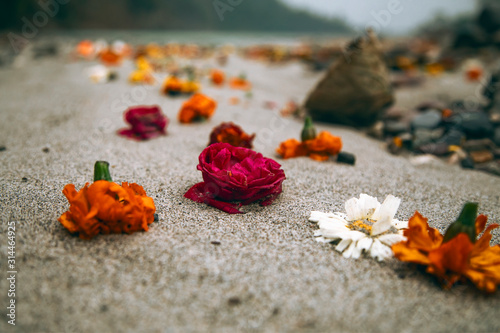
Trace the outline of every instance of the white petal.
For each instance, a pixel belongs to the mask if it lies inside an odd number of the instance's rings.
[[[316,237],[315,240],[320,243],[330,243],[331,241],[331,240],[323,238],[324,237]]]
[[[371,236],[375,236],[385,232],[389,230],[392,224],[392,221],[399,207],[401,200],[397,198],[392,195],[388,195],[381,206],[377,209],[373,215],[373,219],[378,221],[372,226]]]
[[[352,221],[359,220],[361,215],[358,204],[358,199],[356,198],[352,198],[345,202],[345,208],[347,215],[347,220]]]
[[[402,241],[406,241],[406,237],[402,235],[398,234],[385,234],[387,235],[382,235],[377,238],[379,240],[384,244],[388,246],[391,246]]]
[[[335,249],[340,252],[342,252],[349,246],[352,241],[349,239],[343,239],[336,247]]]
[[[396,197],[392,195],[388,195],[382,204],[377,209],[372,216],[372,219],[377,221],[383,218],[384,218],[388,217],[392,222],[401,202],[401,199]]]
[[[374,239],[373,245],[372,246],[370,250],[370,255],[380,261],[382,261],[387,258],[391,257],[393,254],[391,249],[387,246],[381,243],[378,239]]]
[[[369,237],[367,237],[360,239],[357,243],[357,248],[361,249],[360,250],[360,251],[364,251],[368,252],[368,251],[372,245],[373,241],[373,239]]]
[[[393,219],[392,223],[395,228],[400,229],[407,229],[408,227],[408,221],[402,221],[395,219]]]
[[[317,211],[312,211],[309,218],[309,221],[313,222],[317,222],[321,219],[323,218],[327,218],[329,214]]]
[[[380,207],[380,203],[378,202],[377,198],[370,196],[366,194],[361,194],[359,199],[358,204],[360,208],[361,216],[357,219],[363,219],[372,218],[372,216],[376,210]]]
[[[361,255],[362,254],[362,250],[359,246],[359,242],[360,241],[356,242],[356,245],[353,250],[352,253],[351,257],[354,259],[358,259]]]
[[[355,242],[351,242],[350,246],[343,252],[343,256],[346,258],[348,258],[352,257],[356,248],[356,246]]]

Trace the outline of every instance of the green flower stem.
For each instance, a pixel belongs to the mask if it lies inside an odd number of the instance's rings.
[[[464,206],[460,215],[456,221],[450,225],[445,234],[443,239],[443,243],[447,242],[455,237],[460,233],[466,233],[473,244],[476,240],[476,232],[475,221],[477,217],[478,209],[478,204],[469,202],[464,205]]]
[[[112,182],[112,179],[109,170],[109,163],[105,161],[96,161],[94,167],[94,182],[100,180],[104,180]]]

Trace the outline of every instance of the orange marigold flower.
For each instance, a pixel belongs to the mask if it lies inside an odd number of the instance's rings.
[[[77,53],[81,56],[88,58],[90,58],[94,56],[95,49],[93,43],[89,40],[84,40],[80,42],[79,42],[76,49]]]
[[[211,71],[211,80],[214,85],[220,86],[224,83],[225,79],[225,73],[219,70],[215,69]]]
[[[228,143],[236,147],[242,147],[252,149],[252,142],[256,134],[249,135],[243,131],[241,127],[236,125],[231,122],[226,122],[221,124],[213,129],[210,135],[210,140],[208,145],[216,143]]]
[[[174,76],[167,78],[164,82],[162,88],[162,93],[174,96],[172,95],[179,95],[182,91],[183,87],[183,83],[180,79],[175,76]]]
[[[102,63],[109,66],[113,66],[120,65],[122,60],[121,56],[115,53],[110,49],[107,49],[102,52],[101,52],[99,56]]]
[[[427,266],[427,272],[436,275],[440,280],[445,288],[449,288],[458,280],[466,278],[473,282],[478,288],[490,293],[495,291],[497,286],[500,282],[500,245],[490,247],[491,231],[500,225],[492,224],[487,228],[482,236],[475,243],[471,242],[470,238],[466,233],[462,232],[447,242],[443,242],[443,236],[436,229],[429,227],[426,218],[417,212],[409,221],[408,229],[404,233],[408,240],[391,246],[396,258],[403,261],[411,262]],[[475,223],[476,235],[484,230],[488,217],[480,214],[476,219]]]
[[[214,100],[200,93],[196,93],[188,100],[184,103],[178,115],[178,118],[181,123],[190,123],[197,120],[202,120],[207,119],[211,117],[215,111],[217,104]]]
[[[334,136],[328,132],[322,130],[316,138],[302,142],[295,139],[290,139],[282,142],[276,152],[285,159],[296,157],[307,156],[318,161],[325,161],[331,156],[338,154],[341,150],[342,146],[342,141],[340,137]]]
[[[239,77],[234,77],[236,78],[232,78],[230,82],[230,86],[232,89],[247,90],[245,91],[251,90],[252,86],[250,82],[248,82],[245,78]]]
[[[103,180],[99,180],[91,184],[87,183],[78,193],[72,183],[65,186],[63,192],[70,204],[69,210],[61,215],[58,221],[72,233],[78,233],[80,238],[85,239],[90,239],[100,233],[105,234],[125,232],[129,234],[141,230],[148,231],[148,225],[154,221],[155,206],[153,199],[147,196],[144,190],[141,186],[134,183],[131,184],[124,182],[121,186],[113,182]]]

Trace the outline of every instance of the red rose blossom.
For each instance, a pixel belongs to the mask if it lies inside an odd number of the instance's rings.
[[[168,123],[168,119],[162,112],[159,106],[136,106],[128,109],[125,113],[124,117],[126,122],[133,126],[129,129],[122,129],[118,131],[118,134],[137,140],[145,140],[166,134],[166,127]]]
[[[260,205],[265,206],[271,204],[282,191],[282,183],[286,178],[280,164],[271,159],[263,157],[261,154],[247,148],[235,147],[226,143],[216,143],[205,148],[199,157],[199,164],[196,168],[201,171],[204,181],[195,185],[188,190],[184,196],[194,201],[207,204],[231,214],[243,213],[237,208],[261,200]]]

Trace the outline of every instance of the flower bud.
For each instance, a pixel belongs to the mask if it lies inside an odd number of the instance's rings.
[[[301,138],[302,142],[304,142],[308,140],[312,140],[316,138],[317,134],[316,135],[316,130],[312,122],[312,120],[310,116],[306,117],[303,129],[301,133]]]
[[[96,161],[95,165],[94,166],[94,182],[101,180],[105,180],[111,182],[112,182],[112,179],[110,175],[109,168],[109,163],[105,161]]]

